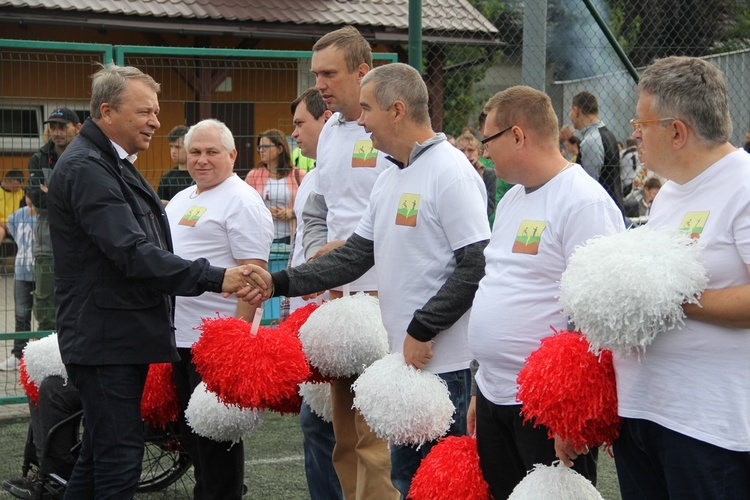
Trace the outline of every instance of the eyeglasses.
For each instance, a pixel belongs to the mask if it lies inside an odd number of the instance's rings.
[[[482,140],[481,143],[484,148],[486,148],[491,141],[497,138],[498,138],[504,133],[508,131],[514,127],[514,125],[512,125]]]
[[[278,146],[271,144],[273,145],[269,145],[265,144],[266,145],[259,145],[257,146],[257,150],[260,151],[264,149],[268,149],[278,147]]]
[[[673,121],[677,119],[669,117],[670,118],[660,118],[640,120],[636,119],[631,119],[630,124],[634,133],[640,133],[643,125],[651,124],[656,123],[660,123],[666,121]]]

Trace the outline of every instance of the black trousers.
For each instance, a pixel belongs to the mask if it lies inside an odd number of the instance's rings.
[[[478,389],[476,403],[476,431],[480,465],[484,478],[488,483],[495,499],[504,499],[509,497],[515,487],[536,464],[551,465],[556,459],[553,440],[547,437],[548,428],[541,426],[534,428],[531,423],[523,424],[523,418],[520,414],[521,405],[512,405],[506,406],[496,405],[486,399]],[[594,448],[588,454],[579,456],[575,461],[573,469],[580,473],[596,485],[596,467],[598,456],[598,449]]]
[[[241,500],[243,491],[244,465],[244,450],[243,443],[218,442],[196,435],[187,423],[184,414],[193,391],[202,380],[196,371],[189,348],[179,348],[181,361],[172,364],[180,405],[179,425],[183,444],[193,460],[196,483],[194,490],[194,500]]]

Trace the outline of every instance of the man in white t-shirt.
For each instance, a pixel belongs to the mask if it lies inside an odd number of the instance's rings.
[[[514,185],[499,202],[491,240],[485,251],[486,271],[474,300],[469,326],[469,348],[480,366],[476,376],[478,390],[469,410],[470,432],[474,420],[481,468],[495,498],[506,498],[536,463],[551,464],[556,458],[556,443],[547,437],[548,429],[523,422],[516,379],[526,359],[539,345],[541,339],[552,334],[551,326],[561,331],[568,326],[557,299],[560,278],[575,247],[592,237],[625,230],[621,213],[607,192],[577,164],[568,163],[558,152],[558,121],[548,95],[531,88],[517,86],[494,95],[484,108],[488,114],[484,130],[485,154],[492,159],[498,177]],[[596,482],[596,450],[575,460],[575,469]],[[576,455],[565,443],[559,442],[561,450]]]
[[[369,134],[356,122],[362,112],[359,103],[359,83],[372,66],[372,52],[369,44],[354,27],[346,27],[324,35],[313,47],[311,69],[316,77],[316,87],[333,115],[324,126],[319,137],[317,152],[317,174],[303,212],[304,231],[303,244],[307,260],[315,258],[340,245],[352,235],[367,206],[372,188],[379,175],[388,167],[388,161],[373,147]],[[346,499],[389,499],[399,496],[389,479],[390,459],[386,443],[373,433],[359,413],[353,409],[353,393],[350,388],[355,378],[336,379],[331,384],[333,423],[336,439],[333,460]],[[376,294],[378,287],[374,272],[370,271],[351,283],[350,290]],[[330,290],[330,297],[334,299],[342,296],[341,290]]]
[[[656,173],[669,179],[656,196],[649,217],[648,227],[686,231],[702,246],[701,259],[708,270],[709,284],[699,303],[682,306],[688,318],[680,328],[659,334],[642,357],[615,355],[619,413],[624,422],[613,448],[623,500],[650,498],[677,499],[750,499],[750,155],[728,143],[732,131],[726,87],[721,70],[707,61],[682,56],[657,60],[643,72],[638,87],[637,118],[632,121],[635,138],[641,142],[644,163]]]
[[[437,374],[446,381],[456,412],[449,434],[465,436],[470,384],[470,355],[467,343],[468,312],[484,267],[483,251],[489,239],[489,226],[486,215],[486,189],[481,179],[463,154],[447,142],[444,134],[432,131],[428,108],[428,93],[419,73],[406,64],[394,63],[374,69],[363,78],[360,100],[363,111],[359,121],[371,133],[374,147],[388,153],[393,165],[379,177],[372,191],[369,205],[356,230],[343,246],[305,265],[269,275],[261,272],[270,292],[272,283],[277,294],[305,294],[350,281],[370,269],[374,269],[378,280],[380,306],[391,352],[402,352],[408,364]],[[405,498],[419,463],[434,443],[427,443],[419,450],[406,446],[391,446],[392,482]]]
[[[232,267],[246,263],[266,268],[273,234],[273,221],[258,192],[232,172],[237,153],[231,131],[221,121],[211,119],[202,121],[190,128],[184,138],[187,155],[187,168],[196,185],[178,192],[166,206],[175,254],[186,259],[207,258],[218,265]],[[179,421],[183,443],[193,459],[196,482],[195,498],[240,499],[243,493],[244,453],[242,442],[234,444],[214,441],[195,434],[185,420],[184,413],[194,389],[202,381],[193,364],[190,348],[199,339],[201,318],[213,317],[217,314],[243,318],[251,322],[256,308],[244,302],[225,298],[219,293],[206,292],[201,295],[192,297],[177,297],[175,304],[175,338],[181,361],[172,364],[181,410]]]
[[[314,413],[303,397],[300,413],[300,424],[303,435],[303,444],[305,459],[305,471],[311,500],[334,500],[343,499],[340,482],[333,466],[332,454],[336,442],[332,424]],[[302,93],[291,105],[294,128],[292,136],[296,141],[303,156],[314,160],[317,155],[317,144],[323,127],[332,114],[325,104],[319,91],[313,87]],[[306,263],[302,242],[304,229],[303,210],[316,178],[318,171],[313,165],[301,182],[294,201],[293,209],[298,222],[292,248],[290,267]],[[282,316],[286,308],[288,314],[305,305],[309,301],[298,297],[286,297],[282,303]]]

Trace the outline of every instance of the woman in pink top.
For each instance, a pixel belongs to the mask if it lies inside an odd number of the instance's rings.
[[[271,213],[274,223],[274,243],[291,243],[291,237],[296,229],[296,221],[293,210],[293,203],[300,183],[305,174],[303,170],[293,168],[289,145],[285,135],[278,129],[269,129],[260,134],[257,147],[260,158],[259,165],[247,174],[246,182],[258,191]]]

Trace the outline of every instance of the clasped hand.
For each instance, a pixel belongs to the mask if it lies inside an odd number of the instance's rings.
[[[225,298],[234,293],[240,299],[253,305],[258,305],[272,295],[273,289],[271,277],[269,273],[261,267],[250,264],[246,264],[238,267],[226,269],[222,286],[222,291]]]

